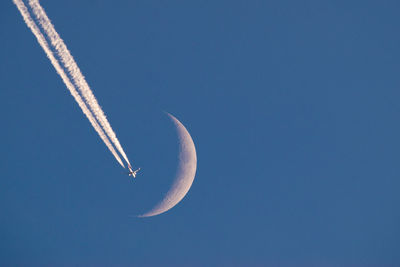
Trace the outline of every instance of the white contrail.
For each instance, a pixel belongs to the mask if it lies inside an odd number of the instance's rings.
[[[38,27],[32,18],[27,8],[24,3],[20,0],[13,0],[14,4],[16,5],[22,16],[25,22],[37,39],[40,45],[43,49],[53,65],[57,72],[60,76],[74,98],[88,119],[103,141],[112,153],[118,162],[124,167],[124,165],[121,160],[114,148],[107,138],[107,137],[97,122],[77,91],[74,86],[70,81],[67,75],[62,68],[49,47],[49,45]]]
[[[83,96],[86,102],[111,141],[129,165],[131,165],[122,147],[105,115],[93,94],[83,75],[65,44],[56,31],[54,26],[37,0],[29,0],[29,4],[40,25],[53,46],[59,58],[70,75],[72,81]]]

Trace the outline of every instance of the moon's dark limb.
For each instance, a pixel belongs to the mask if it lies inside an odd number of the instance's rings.
[[[182,200],[189,190],[193,182],[195,176],[197,163],[197,159],[195,147],[192,139],[190,135],[182,123],[173,116],[171,114],[167,113],[171,120],[174,124],[176,128],[178,136],[179,144],[179,161],[176,175],[171,187],[168,191],[163,199],[158,203],[149,211],[139,216],[140,217],[148,217],[157,215],[166,212],[177,204]]]

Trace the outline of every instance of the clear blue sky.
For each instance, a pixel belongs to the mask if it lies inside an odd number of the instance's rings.
[[[91,127],[48,60],[11,0],[0,2],[0,172],[0,266],[42,266],[46,265],[107,266],[111,264],[141,266],[400,266],[400,163],[400,89],[400,29],[399,1],[103,1],[57,1],[41,0],[42,5],[76,60],[109,119],[130,159],[144,170],[135,182],[127,177]],[[131,216],[146,207],[165,187],[173,172],[176,145],[172,127],[161,111],[171,112],[187,127],[197,147],[198,167],[194,184],[185,199],[169,212],[152,218],[138,219]]]

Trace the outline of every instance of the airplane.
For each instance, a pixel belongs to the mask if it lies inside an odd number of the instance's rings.
[[[128,176],[133,176],[131,177],[136,178],[137,173],[140,169],[139,167],[137,170],[133,171],[132,167],[129,165],[128,167],[129,171]]]

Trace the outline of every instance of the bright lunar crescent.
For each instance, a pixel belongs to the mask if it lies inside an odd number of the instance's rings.
[[[182,200],[189,190],[193,182],[195,176],[197,163],[197,159],[195,147],[192,139],[190,135],[182,123],[173,116],[171,114],[167,113],[171,120],[174,124],[176,128],[178,136],[179,144],[179,161],[176,175],[171,187],[168,191],[163,199],[153,208],[149,211],[138,217],[148,217],[157,215],[163,213],[167,211],[173,207]]]

